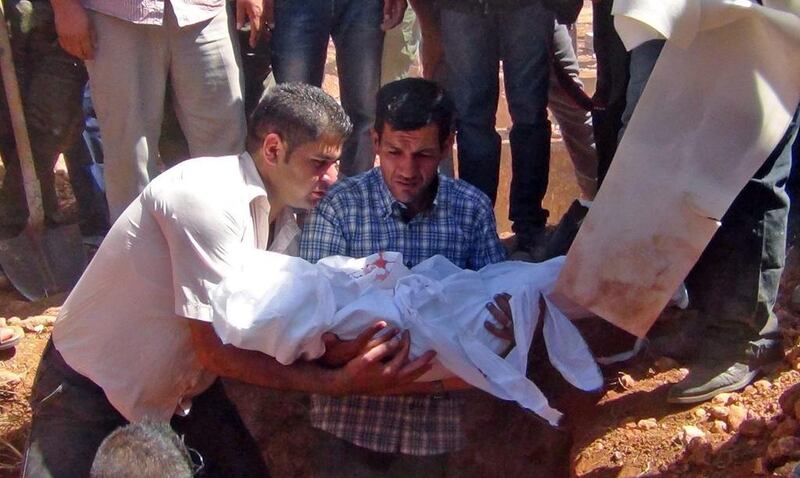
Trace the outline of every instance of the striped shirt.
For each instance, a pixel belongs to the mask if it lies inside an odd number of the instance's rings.
[[[201,22],[214,17],[226,6],[226,0],[81,0],[83,6],[88,9],[136,24],[153,25],[163,25],[168,5],[173,10],[179,26],[183,27]]]
[[[490,201],[483,193],[467,183],[442,176],[438,176],[438,188],[432,207],[406,222],[402,217],[403,205],[394,199],[382,178],[379,167],[360,175],[339,181],[329,192],[306,221],[300,243],[300,256],[312,262],[331,255],[362,257],[381,251],[397,251],[402,253],[409,268],[436,254],[442,254],[459,267],[473,269],[505,259],[505,252],[497,236],[495,219]],[[461,424],[461,400],[453,396],[438,398],[417,395],[376,397],[364,396],[334,397],[315,395],[312,399],[311,419],[314,426],[357,445],[379,452],[430,455],[452,451],[464,447],[464,436]]]

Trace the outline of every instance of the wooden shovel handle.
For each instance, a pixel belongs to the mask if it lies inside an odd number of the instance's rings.
[[[42,228],[44,221],[44,215],[42,201],[41,189],[35,169],[19,86],[13,62],[10,38],[3,9],[2,2],[0,2],[0,66],[15,139],[17,152],[23,177],[25,195],[29,213],[28,223],[30,227]]]

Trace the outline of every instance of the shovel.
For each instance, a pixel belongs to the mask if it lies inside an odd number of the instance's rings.
[[[70,289],[77,282],[85,267],[87,262],[78,225],[61,226],[54,228],[45,228],[41,189],[36,173],[17,79],[13,63],[9,37],[3,9],[0,3],[0,66],[22,173],[25,194],[29,215],[25,229],[18,236],[0,241],[0,266],[10,282],[23,296],[33,301]]]

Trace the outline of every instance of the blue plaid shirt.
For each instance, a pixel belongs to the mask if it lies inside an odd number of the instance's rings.
[[[360,175],[339,181],[329,192],[306,221],[300,243],[300,256],[312,262],[333,255],[363,257],[382,251],[396,251],[402,253],[407,266],[411,267],[436,254],[442,254],[459,267],[477,270],[488,264],[505,260],[505,251],[499,241],[491,202],[483,193],[467,183],[439,175],[437,192],[431,208],[405,221],[402,215],[405,206],[394,199],[387,187],[378,167]],[[365,396],[334,397],[315,395],[312,399],[311,419],[314,426],[355,444],[378,452],[429,455],[444,453],[463,447],[464,437],[461,425],[461,401],[454,397],[435,398],[421,395],[375,397]]]

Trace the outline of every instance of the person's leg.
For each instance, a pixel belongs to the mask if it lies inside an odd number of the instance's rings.
[[[618,135],[618,141],[622,140],[625,131],[635,110],[635,108],[645,88],[649,78],[664,46],[664,40],[650,40],[638,46],[631,51],[630,58],[630,75],[626,95],[626,105],[621,119],[622,123]]]
[[[689,376],[671,388],[668,400],[677,403],[693,403],[706,400],[721,392],[738,390],[746,386],[766,367],[780,360],[783,355],[777,318],[773,310],[785,259],[786,234],[789,200],[785,187],[791,167],[791,147],[798,130],[798,118],[795,112],[795,118],[783,139],[752,179],[746,184],[722,219],[722,224],[688,277],[686,283],[693,306],[699,309],[704,346],[699,349]]]
[[[332,36],[337,52],[336,56],[342,106],[353,123],[353,132],[345,142],[342,152],[340,173],[346,176],[351,176],[373,168],[375,154],[369,132],[374,125],[376,97],[380,84],[381,61],[384,34],[381,28],[383,2],[379,0],[336,0],[335,22],[332,32]]]
[[[400,25],[386,32],[384,42],[381,63],[381,85],[408,77],[412,66],[417,61],[420,43],[420,31],[414,9],[408,8]]]
[[[209,389],[193,399],[190,413],[186,417],[174,416],[171,423],[176,432],[184,437],[186,445],[200,454],[203,459],[203,477],[240,477],[267,478],[269,474],[260,448],[241,419],[235,406],[227,396],[221,381],[217,380]]]
[[[487,195],[494,203],[496,199],[499,175],[501,140],[495,128],[499,89],[499,54],[494,16],[472,15],[442,8],[440,13],[442,40],[447,71],[445,85],[455,104],[457,115],[456,121],[459,177],[475,186]]]
[[[509,111],[513,125],[509,137],[512,156],[512,177],[510,195],[510,218],[513,223],[512,228],[517,235],[519,248],[527,248],[539,245],[540,233],[544,231],[548,213],[541,205],[548,186],[551,129],[547,114],[549,78],[553,32],[553,14],[539,2],[497,16],[495,27],[501,39],[500,46]]]
[[[168,45],[162,27],[133,24],[113,17],[89,11],[96,35],[95,59],[85,62],[89,73],[93,102],[102,131],[104,154],[104,175],[111,223],[117,218],[157,172],[158,146],[163,113],[163,105],[168,66],[167,51]]]
[[[599,0],[592,3],[594,40],[593,45],[597,61],[597,80],[596,89],[593,99],[594,105],[592,116],[598,159],[598,182],[601,184],[615,153],[621,124],[621,116],[625,108],[625,98],[628,81],[629,55],[615,29],[611,11],[614,0]]]
[[[45,348],[37,373],[30,399],[33,415],[21,476],[28,478],[84,478],[88,476],[97,449],[105,437],[118,427],[128,422],[116,411],[106,398],[101,388],[73,370],[65,363],[50,340]]]
[[[275,0],[274,5],[274,14],[275,26],[272,36],[272,62],[274,75],[277,83],[302,82],[321,87],[324,73],[328,41],[332,26],[332,0],[310,0],[306,1],[284,0]]]
[[[172,9],[168,8],[164,27],[167,32],[171,60],[170,65],[171,90],[174,94],[173,102],[177,116],[193,157],[232,155],[244,151],[246,130],[239,52],[236,43],[235,31],[225,9],[221,9],[215,17],[200,24],[179,28]]]
[[[551,72],[550,81],[548,106],[558,123],[566,147],[575,168],[576,178],[584,199],[593,199],[597,189],[597,152],[595,146],[591,112],[578,105],[563,87],[555,74]],[[579,89],[583,86],[579,77],[579,67],[578,60],[572,45],[572,40],[565,25],[556,24],[553,41],[554,61],[553,70],[560,68],[575,84]]]

